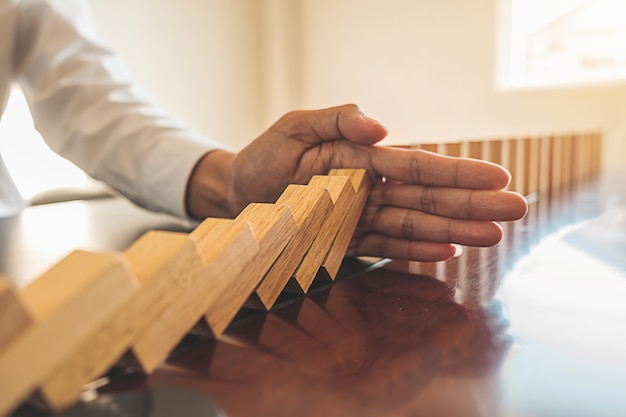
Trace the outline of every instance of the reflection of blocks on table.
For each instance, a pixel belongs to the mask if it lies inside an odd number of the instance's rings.
[[[56,409],[69,405],[79,394],[83,385],[98,377],[118,361],[123,355],[153,323],[159,320],[167,310],[177,303],[187,286],[204,277],[203,273],[206,268],[195,241],[183,233],[152,231],[145,234],[126,250],[124,254],[140,286],[139,291],[112,316],[104,325],[92,327],[92,332],[88,339],[78,347],[54,374],[48,377],[39,390],[48,404]]]
[[[251,307],[256,307],[268,309],[273,305],[295,271],[300,261],[309,249],[330,212],[333,208],[333,203],[327,190],[320,188],[301,185],[289,185],[276,203],[288,205],[293,213],[297,228],[296,234],[273,264],[259,285],[247,304]]]
[[[72,356],[78,347],[91,337],[94,328],[98,328],[109,320],[114,312],[131,296],[136,293],[136,286],[122,257],[116,254],[103,254],[81,251],[74,251],[61,261],[26,287],[20,291],[21,298],[32,313],[34,323],[15,335],[13,339],[5,344],[0,355],[0,384],[2,391],[0,398],[0,415],[7,413],[36,389],[47,377],[62,368],[63,363]]]
[[[216,219],[210,218],[199,225],[191,235],[197,242],[202,256],[206,265],[200,276],[187,286],[180,298],[184,302],[178,302],[165,312],[160,319],[152,323],[149,329],[145,331],[129,351],[137,367],[147,373],[154,371],[207,311],[215,304],[219,296],[240,276],[244,266],[258,253],[258,245],[249,222],[237,220]]]
[[[0,353],[4,346],[21,332],[32,324],[32,317],[20,295],[9,281],[0,276]]]
[[[347,214],[354,198],[355,194],[350,178],[346,176],[314,176],[309,183],[309,187],[315,187],[328,190],[334,204],[332,211],[322,226],[317,236],[306,254],[300,263],[294,275],[295,285],[291,282],[287,289],[292,290],[307,292],[314,280]]]

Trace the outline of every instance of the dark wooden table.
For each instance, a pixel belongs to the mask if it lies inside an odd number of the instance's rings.
[[[306,297],[285,298],[271,313],[245,312],[218,341],[190,336],[150,378],[129,372],[119,366],[108,375],[111,382],[99,390],[100,397],[114,401],[119,395],[165,384],[210,397],[230,416],[392,416],[615,417],[626,415],[626,203],[615,199],[623,191],[612,182],[610,188],[601,183],[574,186],[532,202],[528,216],[522,221],[506,225],[504,242],[493,248],[466,248],[463,255],[448,262],[433,264],[381,263],[372,267],[364,260],[346,260],[340,278],[331,285],[320,284]],[[1,272],[12,271],[4,263],[9,257],[4,243]],[[20,415],[44,415],[24,408]],[[132,218],[133,228],[147,225]],[[107,415],[153,415],[124,413]]]

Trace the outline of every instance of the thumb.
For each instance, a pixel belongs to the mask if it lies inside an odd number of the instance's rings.
[[[333,140],[346,139],[358,144],[365,145],[372,145],[383,139],[387,134],[387,129],[379,122],[365,115],[363,111],[357,106],[353,104],[349,104],[330,108],[308,112],[304,118],[320,141],[329,141]]]

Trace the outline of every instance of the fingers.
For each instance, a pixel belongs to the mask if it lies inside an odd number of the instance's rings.
[[[390,206],[420,211],[440,216],[461,219],[505,221],[511,221],[521,219],[527,212],[527,203],[522,196],[513,192],[448,188],[412,185],[389,182],[376,187],[371,191],[369,204],[373,206]]]
[[[489,162],[472,159],[448,157],[420,150],[412,150],[384,147],[375,147],[370,149],[370,159],[372,167],[377,174],[388,179],[409,184],[461,188],[499,190],[505,188],[510,180],[510,174],[503,167]]]
[[[386,128],[375,120],[366,116],[358,106],[351,104],[314,111],[305,111],[293,112],[286,115],[283,122],[297,125],[288,127],[291,131],[302,132],[304,127],[310,135],[300,135],[300,139],[314,145],[324,141],[344,139],[363,145],[372,145],[383,139],[387,134]]]
[[[378,234],[368,234],[353,245],[348,252],[348,256],[352,256],[356,255],[382,257],[397,260],[407,260],[425,262],[433,262],[442,261],[453,257],[457,251],[453,244],[402,240]]]
[[[364,211],[362,221],[368,230],[395,238],[406,240],[423,241],[443,243],[456,243],[462,245],[488,247],[496,244],[502,239],[502,229],[498,224],[492,221],[474,220],[462,220],[444,217],[418,211],[393,207],[383,207],[373,213],[369,210]]]

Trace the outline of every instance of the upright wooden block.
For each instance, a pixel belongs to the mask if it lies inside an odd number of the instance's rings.
[[[419,145],[419,149],[430,152],[437,153],[438,153],[439,149],[439,144],[437,143],[433,143],[429,144],[421,144]]]
[[[444,146],[444,154],[447,156],[456,157],[460,157],[461,155],[461,144],[459,143],[445,143]]]
[[[519,157],[518,146],[518,139],[507,139],[508,151],[508,157],[505,166],[509,171],[511,175],[511,181],[508,188],[510,191],[521,192],[520,187],[520,173],[518,161]]]
[[[538,190],[543,195],[547,195],[550,190],[550,185],[551,181],[550,174],[552,158],[551,153],[551,138],[548,136],[544,136],[539,139],[539,153],[538,176]]]
[[[135,364],[146,374],[153,372],[218,299],[219,295],[240,278],[243,269],[260,250],[249,222],[210,218],[203,221],[192,233],[198,244],[199,249],[206,264],[206,271],[201,279],[195,280],[185,289],[178,302],[149,327],[131,348],[129,352]]]
[[[11,340],[17,336],[23,331],[33,324],[32,316],[19,294],[8,280],[0,276],[0,353],[4,346],[11,342]]]
[[[550,146],[550,154],[551,158],[550,171],[550,190],[551,196],[558,195],[558,191],[563,183],[562,174],[563,167],[562,160],[562,154],[563,150],[562,143],[562,136],[555,136],[551,137]]]
[[[321,266],[321,270],[325,273],[326,277],[334,280],[337,274],[350,242],[355,231],[362,212],[368,199],[371,188],[371,183],[366,169],[334,169],[328,174],[331,176],[345,176],[349,177],[355,193],[352,203],[342,224]]]
[[[502,157],[503,147],[502,140],[492,140],[488,142],[488,161],[501,165],[502,163]]]
[[[484,142],[480,141],[472,141],[468,143],[468,156],[469,158],[478,159],[483,159],[483,148]]]
[[[145,234],[126,250],[124,254],[132,271],[140,285],[139,291],[132,297],[105,323],[92,331],[88,338],[46,379],[40,388],[40,392],[51,408],[58,410],[72,403],[80,393],[83,385],[99,377],[118,361],[129,348],[157,321],[174,305],[182,302],[181,297],[188,286],[205,277],[206,266],[194,239],[187,234],[170,232],[150,231]]]
[[[324,223],[316,238],[294,273],[295,289],[299,291],[307,292],[310,286],[313,282],[340,228],[343,223],[355,197],[355,192],[349,177],[345,176],[314,176],[308,184],[312,187],[317,187],[328,190],[334,204],[333,210]],[[294,291],[294,285],[286,287]]]
[[[251,224],[259,246],[259,253],[245,267],[238,278],[220,292],[214,302],[204,315],[204,321],[213,336],[218,336],[222,334],[240,309],[256,288],[269,269],[296,233],[297,227],[290,208],[282,204],[251,203],[238,215],[237,220],[246,221]]]
[[[332,210],[334,205],[327,189],[293,184],[287,187],[276,203],[286,205],[291,208],[297,228],[297,232],[271,267],[256,289],[247,304],[252,307],[270,309],[291,278],[299,264],[309,249]]]
[[[68,359],[82,342],[88,339],[92,332],[112,317],[115,312],[136,292],[136,283],[122,257],[117,254],[104,254],[81,251],[74,251],[22,290],[21,297],[36,322],[5,345],[0,353],[0,415],[4,415],[19,404]]]

